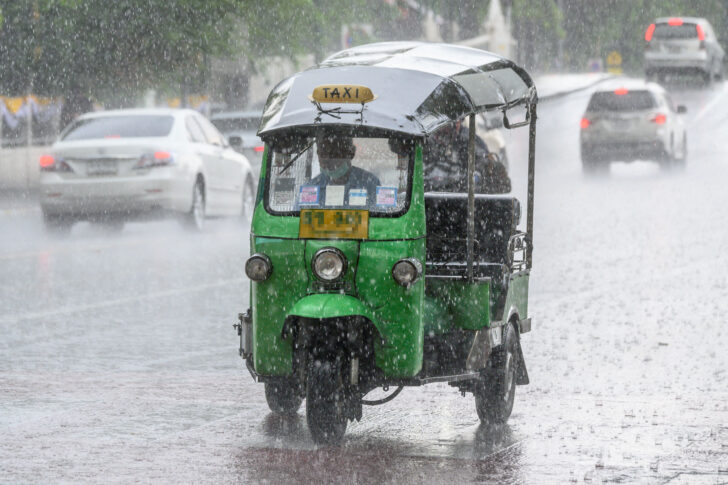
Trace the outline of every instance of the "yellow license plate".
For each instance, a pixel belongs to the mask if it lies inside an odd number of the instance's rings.
[[[368,220],[369,212],[366,210],[331,210],[309,209],[301,209],[300,213],[299,238],[324,239],[368,239]]]

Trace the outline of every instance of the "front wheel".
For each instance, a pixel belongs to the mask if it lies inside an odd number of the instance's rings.
[[[243,186],[242,201],[242,208],[241,215],[243,222],[247,225],[251,224],[254,208],[256,195],[255,192],[255,185],[251,177],[247,177]]]
[[[504,332],[504,342],[502,346],[494,351],[490,358],[487,375],[479,380],[474,393],[477,412],[481,422],[485,424],[499,424],[506,423],[512,412],[515,396],[516,376],[518,352],[518,338],[513,324],[508,324]]]
[[[265,383],[265,397],[270,410],[275,413],[286,415],[295,415],[302,403],[302,397],[296,392],[296,388],[292,385],[288,383]]]
[[[306,407],[307,424],[314,442],[318,444],[336,444],[340,442],[344,435],[347,425],[345,396],[341,366],[337,361],[315,360],[309,364],[307,376]]]

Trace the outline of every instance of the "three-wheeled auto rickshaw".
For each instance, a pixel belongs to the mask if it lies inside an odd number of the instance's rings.
[[[528,310],[528,286],[532,257],[536,91],[530,76],[513,62],[482,50],[442,44],[400,42],[371,44],[338,52],[317,66],[282,81],[269,95],[258,134],[266,143],[250,237],[251,255],[244,268],[251,281],[249,311],[239,314],[240,353],[254,379],[265,384],[265,395],[271,411],[284,414],[296,413],[305,397],[308,428],[316,443],[336,443],[342,438],[349,420],[362,418],[362,405],[387,403],[404,387],[443,382],[474,395],[477,413],[482,422],[503,423],[510,417],[516,386],[529,383],[520,337],[531,328]],[[528,125],[527,216],[525,231],[521,229],[519,200],[510,194],[488,194],[480,185],[475,115],[485,112],[499,112],[507,129]],[[453,171],[463,180],[462,190],[433,190],[426,179],[429,143],[443,127],[468,125],[464,168]],[[380,387],[393,392],[379,400],[367,400],[367,394]],[[520,109],[520,119],[508,115]]]

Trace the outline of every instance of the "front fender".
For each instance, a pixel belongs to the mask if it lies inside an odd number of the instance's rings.
[[[305,297],[296,302],[293,306],[286,314],[286,319],[296,317],[322,319],[352,316],[361,316],[365,317],[371,321],[377,322],[372,312],[358,299],[348,295],[336,294],[313,294]]]

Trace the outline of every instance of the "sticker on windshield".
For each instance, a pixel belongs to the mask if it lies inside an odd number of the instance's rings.
[[[293,204],[293,200],[295,185],[295,178],[280,178],[275,181],[273,195],[273,202],[277,205],[284,205],[288,206]]]
[[[343,206],[344,204],[345,186],[341,185],[326,185],[325,204],[327,206]]]
[[[376,190],[376,206],[397,206],[397,187],[385,187],[379,186]]]
[[[319,186],[301,186],[299,192],[299,205],[319,205]]]
[[[363,188],[359,188],[355,189],[350,189],[349,194],[349,206],[366,206],[367,202],[367,190]]]

